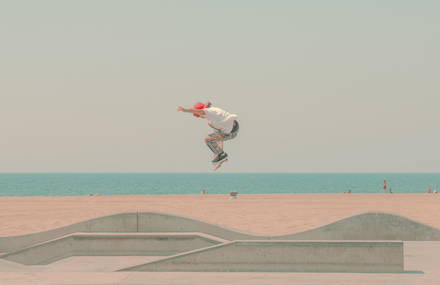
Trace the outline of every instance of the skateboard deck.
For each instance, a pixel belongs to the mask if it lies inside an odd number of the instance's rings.
[[[221,161],[217,163],[216,163],[213,169],[215,172],[220,166],[221,168],[221,166],[223,163],[228,161],[228,159],[225,159]]]

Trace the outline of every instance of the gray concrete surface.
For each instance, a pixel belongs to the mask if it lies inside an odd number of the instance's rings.
[[[177,271],[222,272],[253,272],[257,271],[266,272],[386,272],[403,272],[403,243],[396,241],[235,241],[227,243],[176,255],[149,263],[124,269],[128,271],[149,271],[153,272],[166,271],[172,272]]]
[[[225,241],[208,235],[197,233],[135,233],[127,234],[105,233],[98,234],[92,233],[78,233],[68,235],[64,237],[49,241],[3,255],[1,258],[7,260],[27,265],[46,264],[71,256],[93,256],[116,255],[137,256],[141,255],[146,256],[163,256],[170,255],[207,247],[225,242]]]
[[[127,267],[134,266],[138,264],[150,262],[163,258],[163,256],[73,256],[68,258],[57,261],[42,269],[47,272],[113,272]]]
[[[96,233],[102,232],[111,233],[127,233],[144,232],[148,233],[163,232],[198,232],[219,237],[220,238],[229,240],[240,239],[265,239],[264,236],[255,235],[244,233],[209,223],[189,218],[165,214],[147,212],[149,213],[124,213],[101,217],[46,231],[23,235],[0,237],[0,252],[10,252],[55,239],[77,232]]]
[[[354,216],[344,219],[335,222],[318,228],[303,232],[289,235],[278,236],[272,238],[279,240],[291,239],[298,240],[318,240],[322,239],[333,240],[393,240],[416,241],[440,241],[440,230],[428,226],[397,215],[380,213],[366,213]]]
[[[0,272],[113,272],[128,267],[157,260],[163,258],[163,256],[73,256],[45,265],[24,265],[6,260],[0,260]]]
[[[85,272],[96,270],[90,267],[83,272],[65,272],[63,268],[58,267],[59,271],[48,269],[56,264],[40,266],[19,266],[27,271],[17,271],[13,268],[5,269],[4,262],[12,263],[0,260],[0,284],[15,285],[124,285],[162,285],[166,284],[185,285],[191,284],[230,285],[262,285],[275,284],[279,285],[292,284],[315,285],[319,284],[358,285],[436,285],[440,284],[440,274],[438,268],[440,261],[440,242],[404,242],[405,273],[278,273],[256,272],[172,272]],[[39,271],[33,270],[34,267],[39,267]],[[82,262],[79,256],[77,262]],[[118,263],[117,259],[112,262]]]
[[[258,235],[235,230],[214,224],[187,217],[173,215],[158,213],[139,213],[139,232],[199,232],[219,237],[223,239],[233,241],[231,240],[257,239],[259,240],[268,238],[262,235]]]
[[[428,226],[396,215],[381,213],[367,213],[349,217],[309,231],[280,236],[263,236],[238,231],[190,218],[158,213],[121,213],[78,223],[64,227],[42,232],[19,236],[0,237],[0,252],[8,252],[20,249],[77,232],[109,232],[122,233],[145,232],[200,232],[227,240],[262,240],[266,239],[283,240],[393,240],[416,241],[440,241],[440,230]]]
[[[77,232],[105,232],[126,233],[137,232],[137,213],[122,213],[118,214],[97,218],[50,230],[46,231],[23,235],[0,237],[0,252],[8,252],[20,249],[68,235]]]

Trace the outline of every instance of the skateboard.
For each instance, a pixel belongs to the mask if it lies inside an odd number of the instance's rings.
[[[221,166],[223,163],[228,161],[228,159],[225,159],[219,162],[214,165],[213,171],[216,171],[220,166],[221,168]]]

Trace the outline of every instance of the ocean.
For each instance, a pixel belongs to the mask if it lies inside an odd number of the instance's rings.
[[[203,188],[207,194],[220,194],[235,191],[242,194],[251,193],[341,193],[349,189],[354,193],[383,193],[382,180],[387,180],[388,190],[391,186],[393,193],[426,193],[428,186],[433,190],[439,190],[440,184],[440,173],[363,173],[359,174],[305,173],[171,173],[43,173],[22,173],[18,174],[0,174],[0,196],[74,196],[95,194],[104,195],[128,195],[151,194],[159,195],[176,194],[199,194]]]

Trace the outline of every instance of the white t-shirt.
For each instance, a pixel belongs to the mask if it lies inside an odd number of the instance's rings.
[[[230,133],[232,130],[233,126],[233,122],[237,119],[237,115],[233,114],[231,114],[219,108],[215,107],[209,107],[202,110],[204,111],[206,115],[205,116],[208,121],[208,124],[214,128],[219,130],[224,133]]]

